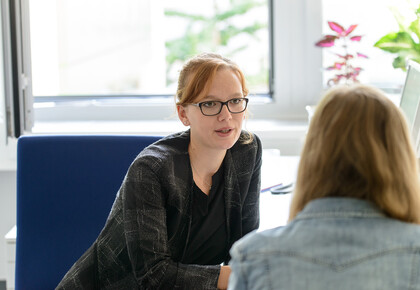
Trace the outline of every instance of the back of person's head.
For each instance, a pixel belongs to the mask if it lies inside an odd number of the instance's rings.
[[[367,200],[377,205],[388,216],[407,222],[420,223],[420,188],[417,162],[406,120],[400,111],[380,90],[364,85],[340,86],[329,90],[320,102],[312,119],[301,156],[296,186],[290,210],[289,220],[293,219],[311,200],[324,197],[349,197]]]
[[[229,69],[236,73],[241,83],[244,98],[248,95],[248,90],[243,72],[241,70],[233,61],[218,54],[214,53],[203,53],[194,57],[187,61],[180,72],[176,97],[177,101],[176,105],[182,105],[194,103],[205,97],[209,89],[211,83],[217,71],[223,69]]]

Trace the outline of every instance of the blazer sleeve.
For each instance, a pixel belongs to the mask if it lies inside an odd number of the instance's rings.
[[[199,265],[185,265],[172,260],[168,239],[166,220],[166,199],[160,178],[162,173],[157,171],[160,166],[155,166],[159,160],[152,161],[142,158],[136,160],[130,168],[120,191],[123,201],[123,213],[125,238],[130,262],[138,283],[141,289],[216,289],[220,270],[220,265],[203,266]]]
[[[252,171],[249,188],[244,200],[242,211],[242,236],[243,236],[259,227],[259,202],[261,186],[261,176],[262,154],[262,145],[260,139],[254,134],[254,142],[253,144],[255,148],[254,153],[254,162],[250,165]]]

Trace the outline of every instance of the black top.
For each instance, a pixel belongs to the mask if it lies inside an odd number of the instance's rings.
[[[190,236],[185,256],[182,262],[188,264],[213,265],[221,264],[226,258],[228,254],[227,243],[228,243],[226,223],[226,217],[223,184],[223,163],[219,170],[212,176],[212,187],[208,196],[194,183],[193,199],[192,222]]]

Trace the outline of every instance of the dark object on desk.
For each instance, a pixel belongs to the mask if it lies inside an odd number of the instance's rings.
[[[284,184],[271,188],[270,190],[272,194],[284,194],[291,193],[293,190],[293,186],[292,188],[293,182],[285,184]]]
[[[132,135],[94,135],[44,136],[21,136],[18,141],[17,164],[17,225],[16,258],[15,289],[54,289],[71,266],[95,240],[104,225],[118,190],[131,163],[144,148],[161,137]]]

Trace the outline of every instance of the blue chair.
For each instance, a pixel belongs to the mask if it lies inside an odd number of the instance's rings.
[[[94,241],[103,227],[117,193],[129,166],[142,149],[161,138],[156,136],[112,135],[30,135],[19,137],[17,151],[17,225],[15,289],[54,289],[73,264],[89,247]]]

